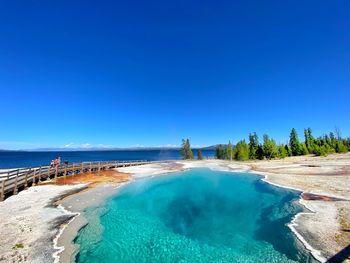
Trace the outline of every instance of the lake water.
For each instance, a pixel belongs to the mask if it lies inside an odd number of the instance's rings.
[[[167,160],[171,159],[172,160],[181,159],[180,150],[134,150],[124,151],[120,150],[118,151],[77,151],[71,152],[67,151],[59,152],[9,152],[0,152],[0,169],[9,168],[31,167],[50,164],[50,161],[60,155],[62,161],[67,160],[70,162],[95,161],[122,160]],[[213,157],[215,153],[213,150],[203,150],[203,157]],[[195,158],[197,155],[197,151],[193,150]]]
[[[304,209],[297,202],[300,193],[270,185],[260,180],[259,176],[250,174],[213,171],[206,169],[194,169],[185,172],[139,180],[125,186],[114,196],[99,206],[87,209],[85,215],[89,223],[80,230],[74,242],[80,246],[80,251],[76,258],[77,262],[101,263],[106,262],[200,262],[314,262],[313,258],[296,238],[287,226],[293,216]]]

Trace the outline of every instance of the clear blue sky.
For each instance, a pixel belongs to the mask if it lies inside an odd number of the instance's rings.
[[[246,138],[249,132],[268,133],[279,142],[285,142],[292,127],[297,128],[300,136],[304,127],[312,127],[316,136],[334,129],[335,124],[341,128],[343,135],[350,136],[350,1],[270,1],[230,0],[218,1],[194,0],[166,1],[91,1],[3,0],[0,5],[0,148],[12,149],[85,144],[96,145],[109,145],[125,147],[138,145],[155,146],[171,144],[178,145],[182,137],[189,137],[193,145],[208,145]]]

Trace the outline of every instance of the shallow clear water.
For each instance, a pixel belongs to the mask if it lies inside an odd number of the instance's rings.
[[[313,261],[310,253],[303,248],[286,225],[294,215],[302,210],[297,201],[299,193],[293,191],[272,186],[260,180],[258,176],[249,174],[222,172],[205,169],[196,169],[175,174],[140,180],[127,185],[120,190],[118,194],[99,207],[90,208],[85,212],[89,224],[80,230],[75,242],[80,245],[80,251],[76,258],[77,262],[264,262],[309,262]]]

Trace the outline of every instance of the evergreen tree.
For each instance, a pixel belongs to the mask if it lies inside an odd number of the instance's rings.
[[[310,134],[309,136],[309,131],[310,127],[309,129],[304,129],[304,136],[305,140],[304,142],[306,146],[306,147],[308,150],[308,152],[312,152],[311,148],[312,148]]]
[[[249,159],[256,159],[258,158],[257,153],[256,154],[259,144],[258,136],[257,135],[255,131],[252,135],[250,132],[249,137]]]
[[[304,141],[306,146],[309,147],[310,142],[309,141],[309,137],[307,129],[304,129]]]
[[[320,146],[325,145],[325,142],[324,137],[320,136],[316,139],[315,140],[315,145]]]
[[[193,153],[191,148],[189,139],[187,139],[186,142],[187,145],[188,159],[193,159]]]
[[[300,155],[308,155],[309,153],[307,147],[305,143],[302,143],[300,149]]]
[[[335,148],[336,142],[337,140],[333,132],[330,132],[329,139],[330,137],[330,147],[331,145],[334,149]]]
[[[328,150],[329,145],[328,148],[326,145],[322,145],[320,146],[316,145],[315,148],[315,154],[318,156],[327,156],[329,149]]]
[[[289,146],[287,144],[284,146],[287,154],[287,156],[292,156],[292,154]]]
[[[191,148],[189,139],[182,139],[182,146],[180,152],[183,158],[183,159],[187,160],[185,159],[193,159],[193,153]]]
[[[182,139],[182,143],[180,152],[183,159],[186,159],[186,140],[184,139]]]
[[[264,159],[264,153],[263,148],[261,144],[259,144],[257,148],[256,153],[257,159],[262,160]]]
[[[348,149],[342,140],[340,140],[336,142],[336,146],[335,149],[336,153],[344,153],[348,152]]]
[[[227,147],[226,153],[227,157],[228,160],[232,161],[233,157],[233,148],[231,143],[229,140],[229,143]]]
[[[277,157],[278,153],[278,150],[276,142],[272,139],[270,139],[268,135],[265,134],[263,137],[263,142],[264,140],[263,147],[264,154],[267,159],[271,159]]]
[[[225,152],[225,148],[224,146],[220,144],[221,145],[217,145],[216,148],[216,158],[219,159],[225,159],[226,155]]]
[[[312,132],[311,128],[309,128],[307,129],[308,139],[308,144],[310,145],[306,145],[308,149],[309,154],[310,153],[314,153],[315,139],[312,134]]]
[[[325,141],[324,145],[329,145],[327,146],[332,147],[332,139],[327,134],[325,135],[324,136],[324,143]],[[330,135],[333,137],[331,133]]]
[[[203,160],[203,157],[201,149],[198,149],[197,154],[198,161],[199,160]]]
[[[245,140],[241,140],[236,144],[234,156],[236,160],[244,161],[249,159],[249,147]]]
[[[283,158],[282,159],[288,156],[288,153],[284,145],[282,144],[278,146],[278,154],[279,158]]]
[[[301,151],[301,148],[297,133],[295,129],[296,128],[293,128],[290,134],[290,140],[289,145],[290,143],[291,152],[293,156],[297,156],[300,155]]]
[[[350,137],[345,140],[344,141],[348,151],[350,151]]]

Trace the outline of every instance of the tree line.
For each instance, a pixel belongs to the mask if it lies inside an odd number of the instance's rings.
[[[288,144],[277,144],[275,140],[266,134],[265,134],[261,143],[258,136],[255,132],[249,134],[248,142],[245,140],[240,140],[235,146],[230,142],[226,145],[217,145],[215,151],[215,156],[217,159],[230,160],[238,160],[242,161],[249,160],[256,160],[280,158],[284,158],[288,156],[299,156],[303,155],[314,154],[317,156],[325,156],[332,153],[344,153],[350,151],[350,138],[343,138],[338,128],[335,129],[335,133],[331,132],[322,136],[316,137],[313,136],[311,128],[304,129],[304,140],[302,143],[299,139],[296,129],[293,128],[290,133]],[[181,155],[185,159],[193,159],[193,155],[190,144],[189,139],[187,139],[182,141]],[[198,149],[197,156],[198,159],[203,159],[201,150]]]

